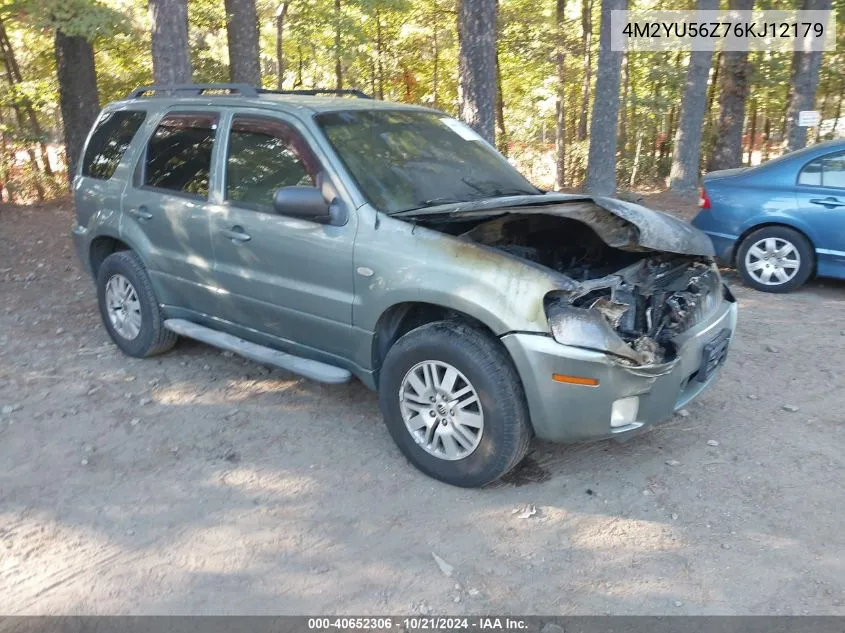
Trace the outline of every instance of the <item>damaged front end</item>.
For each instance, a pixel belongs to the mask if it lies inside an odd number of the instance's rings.
[[[630,366],[657,365],[672,362],[676,353],[673,340],[680,334],[709,317],[719,306],[725,291],[706,236],[679,220],[635,205],[609,204],[608,199],[579,199],[552,207],[508,209],[496,216],[467,213],[418,219],[432,228],[509,254],[563,275],[559,289],[546,294],[544,306],[552,336],[561,344],[608,352]]]
[[[666,363],[675,357],[674,338],[709,317],[719,306],[722,296],[721,278],[714,264],[701,258],[662,255],[644,258],[611,275],[581,283],[577,289],[556,291],[547,295],[544,305],[554,339],[563,344],[602,350],[631,361],[637,365]]]

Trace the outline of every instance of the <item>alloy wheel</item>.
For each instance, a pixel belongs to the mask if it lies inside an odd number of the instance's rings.
[[[465,458],[477,448],[482,438],[484,426],[484,415],[476,390],[466,377],[451,364],[440,361],[428,360],[416,364],[405,375],[399,390],[400,409],[406,428],[417,444],[430,454],[441,459],[453,461]]]
[[[105,300],[107,313],[112,327],[123,339],[132,340],[138,336],[142,324],[141,307],[137,292],[129,280],[121,274],[115,274],[108,279],[105,290]]]

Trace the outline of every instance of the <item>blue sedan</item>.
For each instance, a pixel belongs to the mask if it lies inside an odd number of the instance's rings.
[[[783,156],[756,167],[717,171],[704,175],[700,211],[692,223],[711,237],[719,260],[725,265],[735,265],[746,284],[761,291],[780,293],[792,290],[802,285],[814,274],[825,277],[845,278],[845,141],[839,140],[812,146]]]

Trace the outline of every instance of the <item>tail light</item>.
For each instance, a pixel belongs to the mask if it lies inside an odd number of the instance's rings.
[[[702,209],[711,209],[711,203],[708,195],[707,194],[706,190],[702,187],[700,191],[699,206]]]

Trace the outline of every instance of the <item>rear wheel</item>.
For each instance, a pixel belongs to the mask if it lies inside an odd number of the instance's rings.
[[[519,377],[509,357],[499,342],[485,332],[459,321],[441,321],[422,326],[404,335],[391,347],[382,366],[379,393],[381,409],[389,432],[404,455],[420,470],[432,477],[457,486],[476,487],[492,482],[514,468],[527,453],[532,433],[525,398]]]
[[[131,251],[119,251],[107,257],[99,268],[97,277],[98,302],[104,324],[115,344],[126,354],[135,357],[148,357],[168,351],[175,345],[177,338],[176,334],[164,328],[159,306],[146,270],[139,257]]]
[[[806,238],[795,230],[781,226],[769,226],[754,231],[743,240],[737,253],[737,268],[745,283],[751,287],[765,292],[784,293],[795,289],[806,283],[812,272],[814,259],[811,246]]]

